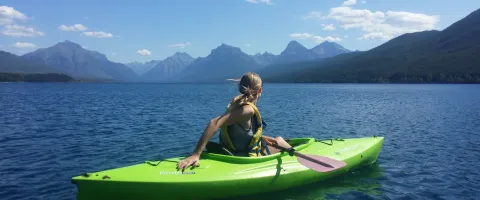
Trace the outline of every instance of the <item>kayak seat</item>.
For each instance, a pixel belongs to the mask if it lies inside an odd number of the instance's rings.
[[[233,155],[231,156],[235,155],[232,153],[224,147],[218,143],[210,141],[209,141],[206,146],[207,152],[211,153],[227,155]]]

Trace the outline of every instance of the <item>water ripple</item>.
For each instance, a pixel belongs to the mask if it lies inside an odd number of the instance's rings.
[[[342,138],[378,135],[386,137],[378,164],[345,175],[335,180],[249,198],[254,199],[274,198],[279,199],[476,199],[480,191],[480,148],[480,87],[476,85],[377,85],[267,84],[258,105],[268,125],[265,135],[289,137]],[[226,104],[237,92],[229,85],[107,84],[0,84],[0,178],[0,197],[7,200],[20,199],[75,199],[76,187],[69,182],[71,177],[85,172],[102,170],[134,164],[145,161],[183,155],[191,152],[209,120],[225,111]]]

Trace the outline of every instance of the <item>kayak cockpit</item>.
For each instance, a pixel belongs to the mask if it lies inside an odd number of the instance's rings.
[[[286,152],[281,152],[274,154],[266,156],[256,157],[236,156],[216,143],[211,142],[207,147],[207,152],[202,153],[201,157],[225,162],[238,163],[253,163],[262,162],[275,159],[289,154]],[[286,140],[296,151],[299,151],[306,148],[315,142],[315,138],[294,138]]]

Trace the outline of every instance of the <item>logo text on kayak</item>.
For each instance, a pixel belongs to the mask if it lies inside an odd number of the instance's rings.
[[[173,171],[169,172],[160,172],[161,175],[181,175],[188,174],[186,175],[191,174],[195,174],[195,173],[194,171],[186,172],[176,171]]]

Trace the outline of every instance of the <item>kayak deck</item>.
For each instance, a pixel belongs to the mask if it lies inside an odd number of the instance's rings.
[[[354,168],[367,164],[374,163],[377,159],[383,144],[383,137],[361,138],[317,141],[312,138],[306,138],[290,139],[289,142],[299,153],[325,156],[346,162],[347,166],[340,169],[325,173],[316,172],[300,164],[294,156],[290,156],[285,152],[262,157],[241,157],[208,153],[203,153],[200,159],[200,166],[193,169],[189,168],[182,173],[176,170],[177,162],[185,157],[172,158],[159,161],[153,161],[125,167],[91,173],[86,176],[77,176],[72,178],[72,182],[76,184],[78,188],[77,199],[207,199],[246,195],[285,189],[327,179],[344,173]]]

